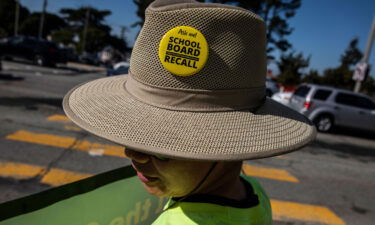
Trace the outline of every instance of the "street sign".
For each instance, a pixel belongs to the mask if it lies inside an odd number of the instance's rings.
[[[366,77],[367,72],[369,68],[368,64],[364,62],[359,62],[361,63],[357,63],[354,71],[352,79],[358,81],[364,81]]]

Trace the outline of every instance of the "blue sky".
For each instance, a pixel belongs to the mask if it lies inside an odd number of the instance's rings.
[[[360,50],[365,50],[370,30],[372,21],[375,15],[375,0],[302,0],[302,6],[298,10],[296,16],[289,21],[295,31],[288,37],[295,51],[298,52],[303,52],[305,56],[311,55],[310,65],[309,69],[317,69],[320,71],[330,67],[334,67],[338,65],[340,56],[353,38],[358,37]],[[48,5],[47,10],[51,12],[58,12],[61,7],[79,7],[85,5],[89,5],[101,9],[107,9],[112,11],[112,15],[107,17],[106,23],[111,26],[115,34],[120,34],[120,26],[126,26],[129,28],[126,34],[127,40],[132,45],[139,29],[129,27],[138,19],[136,15],[136,7],[131,0],[48,0]],[[43,0],[20,0],[22,4],[26,6],[33,11],[41,11]],[[375,66],[375,53],[370,54],[370,63]],[[374,68],[371,73],[374,77]]]

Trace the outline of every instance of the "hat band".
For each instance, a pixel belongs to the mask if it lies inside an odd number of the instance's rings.
[[[141,102],[161,108],[179,111],[213,112],[220,111],[229,111],[251,109],[257,108],[264,101],[265,95],[265,90],[264,86],[250,89],[230,90],[198,90],[180,89],[162,88],[149,85],[142,83],[129,74],[125,84],[125,90],[130,94]]]

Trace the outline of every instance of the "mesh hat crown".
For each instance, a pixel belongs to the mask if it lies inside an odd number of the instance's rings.
[[[266,70],[266,36],[265,24],[262,19],[256,15],[248,11],[224,5],[214,4],[194,3],[194,1],[156,1],[147,8],[145,23],[136,42],[132,53],[130,70],[135,79],[148,84],[157,86],[173,88],[200,89],[244,89],[264,86]],[[163,68],[158,56],[158,50],[160,41],[167,32],[173,28],[186,25],[192,27],[200,31],[206,39],[209,47],[209,53],[207,62],[203,69],[193,76],[185,77],[176,77]],[[170,3],[165,6],[165,2]]]
[[[201,3],[185,0],[159,0],[154,2],[147,8],[145,23],[134,46],[131,58],[129,74],[95,80],[74,88],[65,96],[63,105],[66,113],[76,124],[97,135],[132,149],[147,153],[163,155],[167,157],[200,160],[241,160],[268,157],[296,150],[313,140],[316,134],[315,128],[304,116],[272,100],[265,97],[266,52],[265,25],[260,17],[246,10],[228,5]]]

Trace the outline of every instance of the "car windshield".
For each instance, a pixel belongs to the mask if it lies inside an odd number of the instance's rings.
[[[295,92],[294,95],[296,95],[302,97],[306,97],[306,96],[310,90],[311,88],[307,86],[303,86],[299,87]]]

